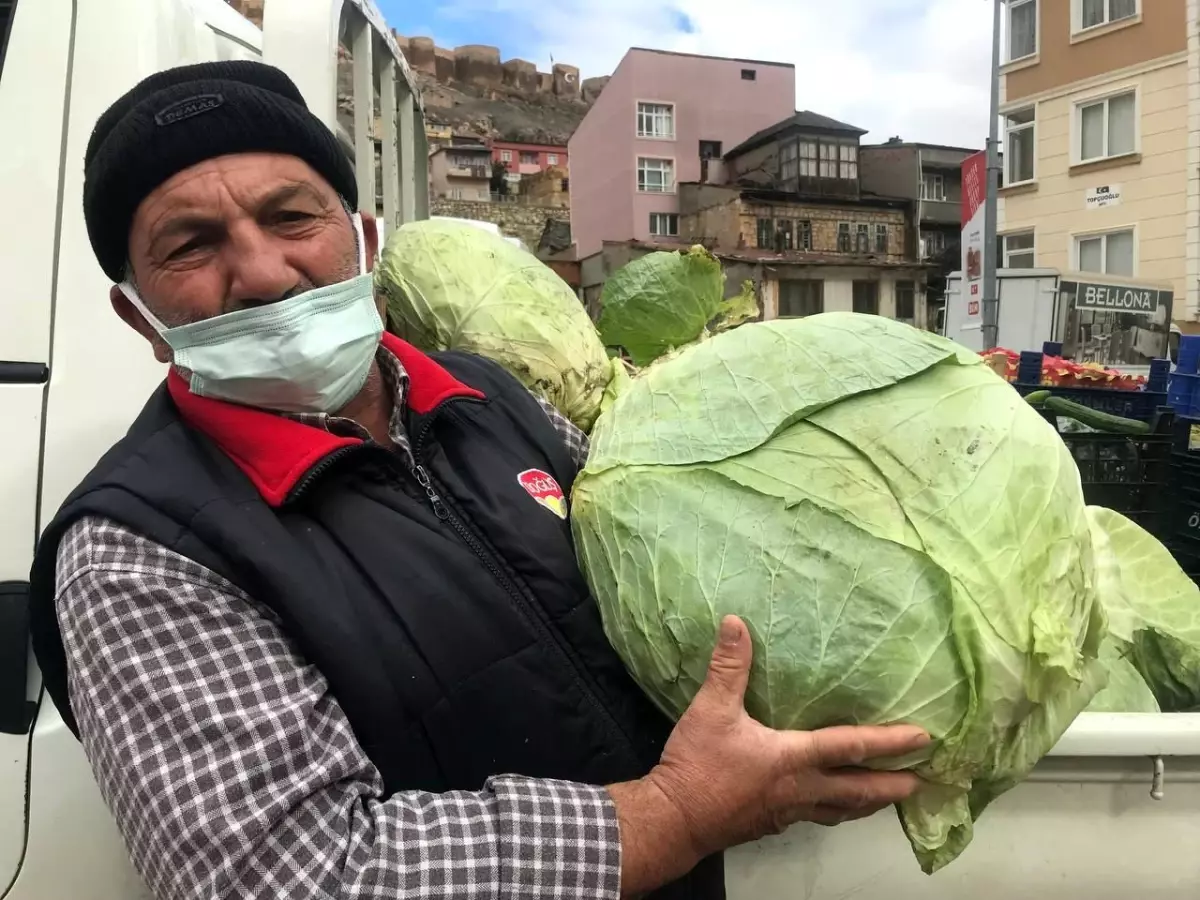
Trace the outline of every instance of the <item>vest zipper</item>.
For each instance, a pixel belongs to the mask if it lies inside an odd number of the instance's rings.
[[[567,669],[579,684],[587,701],[601,716],[632,758],[641,762],[640,755],[607,706],[603,703],[576,653],[549,622],[544,621],[529,590],[517,579],[508,575],[496,560],[493,553],[478,539],[464,523],[460,514],[454,513],[438,491],[438,485],[422,464],[415,462],[411,471],[424,491],[437,518],[449,524],[464,543],[472,550],[539,633],[542,639],[562,657]],[[424,434],[425,428],[413,446],[414,460]]]
[[[292,502],[305,492],[313,483],[339,462],[351,454],[366,449],[366,445],[355,445],[338,448],[325,457],[315,465],[292,487],[287,496],[287,501]]]

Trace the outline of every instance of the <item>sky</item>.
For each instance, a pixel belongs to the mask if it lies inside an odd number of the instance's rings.
[[[986,139],[992,0],[544,0],[376,0],[390,26],[405,36],[423,35],[448,48],[470,43],[497,45],[503,59],[523,58],[547,72],[551,60],[578,66],[583,78],[610,74],[630,46],[794,63],[797,69],[797,109],[808,109],[869,130],[864,142],[880,142],[897,135],[906,140],[982,148]]]

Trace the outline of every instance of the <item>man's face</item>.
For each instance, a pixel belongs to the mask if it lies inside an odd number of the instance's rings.
[[[211,159],[178,173],[151,193],[139,206],[130,231],[129,250],[133,278],[144,303],[169,327],[282,300],[311,289],[343,281],[359,274],[356,236],[352,221],[332,187],[306,163],[296,157],[255,152]],[[170,362],[170,350],[118,288],[110,295],[117,313],[151,342],[160,361]],[[372,220],[364,221],[369,266],[378,242]]]

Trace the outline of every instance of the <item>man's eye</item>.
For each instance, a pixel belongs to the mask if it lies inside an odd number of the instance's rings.
[[[181,258],[200,249],[204,246],[204,241],[199,238],[193,238],[171,251],[167,258],[172,260]]]
[[[294,224],[308,221],[313,218],[310,214],[302,211],[290,210],[282,211],[278,214],[277,219],[281,224]]]

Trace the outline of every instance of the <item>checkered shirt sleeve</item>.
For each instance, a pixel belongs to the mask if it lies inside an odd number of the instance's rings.
[[[403,792],[384,798],[381,777],[363,751],[323,675],[299,656],[272,613],[212,572],[107,520],[83,518],[68,531],[57,557],[57,610],[67,655],[70,697],[86,754],[138,871],[159,900],[258,898],[369,900],[511,898],[530,900],[616,899],[620,891],[620,832],[611,799],[602,787],[501,775],[492,778],[477,792]]]
[[[590,449],[589,439],[585,433],[576,426],[550,403],[538,395],[533,395],[546,413],[555,429],[564,443],[574,463],[578,469],[582,469],[586,463]]]

